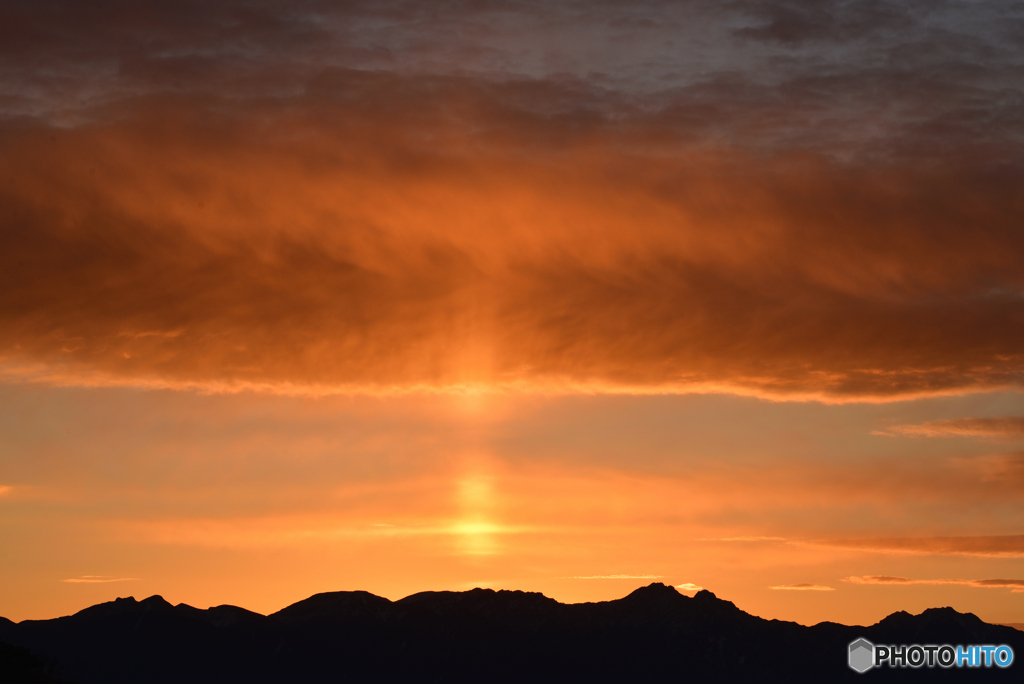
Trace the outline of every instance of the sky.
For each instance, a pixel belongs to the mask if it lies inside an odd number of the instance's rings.
[[[200,607],[231,603],[267,614],[319,591],[365,590],[394,599],[423,590],[525,589],[570,602],[614,599],[656,580],[691,594],[702,586],[763,618],[870,625],[891,612],[949,605],[992,622],[1024,623],[1024,70],[1024,6],[984,0],[726,1],[205,2],[10,0],[0,5],[0,551],[0,614],[14,620],[51,618],[120,596],[161,596]]]

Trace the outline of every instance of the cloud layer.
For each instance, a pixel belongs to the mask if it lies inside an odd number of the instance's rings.
[[[1024,417],[1001,417],[999,418],[963,418],[932,421],[915,425],[899,425],[877,433],[882,434],[930,437],[980,437],[1002,439],[1012,439],[1024,437]]]
[[[0,116],[0,355],[6,375],[55,382],[311,392],[380,392],[484,386],[546,391],[670,392],[700,390],[845,400],[882,399],[1020,386],[1024,367],[1023,199],[1020,18],[1007,8],[953,4],[930,10],[907,3],[750,4],[624,5],[457,4],[431,16],[409,3],[285,6],[270,2],[186,10],[139,2],[121,12],[72,5],[62,14],[31,3],[10,3],[2,10],[19,38],[5,41]],[[669,39],[682,26],[689,35],[717,36],[681,49]]]
[[[124,578],[119,578],[108,576],[97,576],[87,575],[77,578],[64,579],[60,582],[75,584],[102,584],[115,582],[132,581],[137,581],[137,578],[132,578],[128,577]]]
[[[1014,594],[1024,592],[1024,579],[989,579],[977,580],[955,579],[913,579],[895,576],[852,576],[842,579],[844,581],[856,584],[905,585],[960,585],[983,588],[1010,588]]]
[[[933,537],[861,539],[843,539],[820,542],[824,545],[871,551],[950,555],[1017,558],[1024,557],[1024,535],[990,535],[984,536]]]

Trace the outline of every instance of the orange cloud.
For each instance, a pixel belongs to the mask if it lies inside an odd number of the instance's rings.
[[[6,375],[70,383],[283,391],[287,393],[445,391],[476,387],[541,392],[721,392],[830,400],[877,400],[1018,386],[1024,324],[1018,256],[1024,246],[1013,226],[1023,214],[1014,170],[991,179],[971,164],[935,170],[893,165],[881,170],[843,166],[819,154],[777,154],[756,163],[741,149],[648,141],[619,126],[600,125],[524,156],[519,151],[552,124],[528,115],[511,128],[500,123],[520,94],[513,86],[492,101],[465,82],[429,94],[433,101],[479,100],[454,130],[435,106],[393,108],[401,96],[425,97],[400,80],[347,76],[338,85],[371,98],[359,105],[309,100],[296,111],[254,104],[242,114],[226,103],[139,101],[117,121],[57,131],[40,125],[0,131],[0,203],[8,208],[0,248],[0,355]]]
[[[943,555],[961,555],[981,557],[1007,557],[1011,558],[1024,557],[1024,535],[992,535],[990,536],[966,536],[901,538],[843,539],[809,542],[816,544],[845,548],[894,553],[928,554]]]
[[[128,581],[137,581],[137,578],[119,578],[108,576],[100,576],[86,575],[78,578],[64,579],[60,582],[76,584],[97,584],[117,582]]]
[[[1014,594],[1024,592],[1024,579],[994,579],[976,580],[954,579],[912,579],[894,576],[849,576],[841,581],[860,584],[907,585],[960,585],[984,588],[1010,588]]]
[[[874,434],[934,437],[944,437],[961,436],[1012,439],[1024,436],[1024,417],[1002,417],[1000,418],[963,418],[932,421],[915,425],[898,425]]]
[[[813,591],[834,591],[834,588],[827,586],[808,583],[797,583],[799,584],[794,584],[770,586],[769,588],[773,590]]]

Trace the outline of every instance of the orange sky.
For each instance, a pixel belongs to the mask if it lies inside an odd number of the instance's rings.
[[[1021,89],[1019,11],[992,3],[951,4],[926,12],[904,1],[802,8],[787,3],[476,3],[427,14],[409,2],[288,5],[117,3],[97,10],[68,5],[60,15],[24,2],[0,9],[0,96],[0,546],[0,615],[13,619],[55,617],[116,596],[158,594],[203,607],[228,602],[267,613],[318,591],[362,588],[394,599],[421,590],[484,586],[538,590],[565,602],[614,598],[652,580],[706,587],[756,615],[804,621],[874,622],[890,612],[950,604],[994,622],[1024,622],[1024,231]]]

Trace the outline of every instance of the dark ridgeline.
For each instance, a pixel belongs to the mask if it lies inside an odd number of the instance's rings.
[[[705,590],[691,598],[656,582],[616,601],[565,605],[537,593],[476,589],[465,592],[422,592],[395,602],[361,591],[318,594],[267,617],[229,605],[202,610],[182,604],[174,607],[157,595],[139,602],[130,597],[90,607],[72,616],[40,621],[0,622],[0,681],[97,683],[362,682],[716,682],[1023,681],[1024,664],[1015,661],[1009,669],[875,669],[860,675],[847,668],[847,645],[859,636],[880,644],[1008,644],[1024,659],[1024,633],[945,608],[931,609],[917,616],[898,612],[870,627],[851,627],[828,622],[811,627],[752,616]]]

